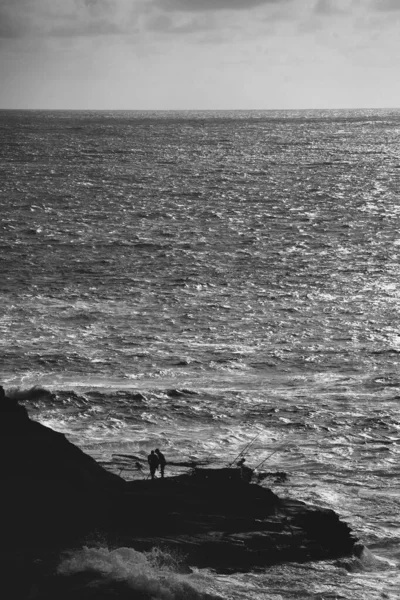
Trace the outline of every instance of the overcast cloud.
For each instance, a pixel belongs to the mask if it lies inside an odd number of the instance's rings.
[[[258,6],[286,4],[292,0],[157,0],[156,3],[160,8],[176,10],[194,11],[199,12],[225,10],[239,10],[246,11]]]
[[[179,13],[189,13],[238,12],[236,11],[251,13],[252,9],[273,7],[278,8],[289,4],[294,0],[0,0],[0,36],[8,38],[40,35],[65,36],[84,35],[85,31],[88,35],[129,34],[131,29],[136,30],[139,23],[146,29],[146,15],[149,19],[148,23],[151,30],[182,30],[182,24],[179,20]],[[187,27],[187,32],[199,30],[198,27]],[[159,27],[155,26],[159,22]],[[173,23],[174,18],[177,22]]]
[[[400,44],[398,33],[400,21],[400,0],[0,0],[0,106],[99,108],[262,108],[331,106],[395,106],[400,95],[397,66]]]

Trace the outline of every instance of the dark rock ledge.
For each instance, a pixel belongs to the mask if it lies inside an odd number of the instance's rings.
[[[113,546],[129,546],[139,550],[148,550],[155,546],[171,549],[182,555],[187,565],[206,566],[222,571],[248,570],[284,561],[302,561],[348,556],[354,552],[357,542],[350,529],[333,511],[309,506],[300,501],[281,499],[270,490],[257,484],[249,484],[241,479],[239,469],[200,469],[191,474],[162,479],[128,482],[102,468],[98,463],[67,440],[65,436],[30,419],[25,409],[12,401],[4,399],[0,402],[0,449],[2,460],[2,517],[0,527],[1,551],[0,562],[10,571],[33,570],[43,556],[53,556],[55,564],[62,550],[81,546],[94,536]]]

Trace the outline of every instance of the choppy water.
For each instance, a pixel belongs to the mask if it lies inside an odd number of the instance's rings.
[[[337,510],[368,546],[372,554],[368,564],[352,566],[329,563],[284,566],[256,574],[221,576],[201,571],[169,593],[178,598],[192,582],[198,591],[236,599],[399,598],[400,418],[400,343],[399,302],[400,248],[399,151],[400,111],[351,111],[156,113],[118,112],[105,113],[0,111],[0,258],[0,376],[8,393],[20,394],[32,416],[60,431],[112,470],[129,478],[140,476],[121,453],[144,458],[150,449],[159,445],[171,461],[192,458],[224,465],[258,434],[246,460],[254,466],[275,450],[266,467],[289,472],[289,483],[274,486],[274,491]],[[115,555],[102,548],[99,564],[116,560],[131,585],[138,554],[128,550]],[[71,573],[89,559],[77,556]],[[168,594],[157,582],[156,598]],[[52,393],[29,393],[34,385]]]

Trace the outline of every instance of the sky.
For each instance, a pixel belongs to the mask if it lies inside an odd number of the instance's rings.
[[[400,0],[0,0],[0,108],[54,109],[153,110],[359,108],[400,107]]]

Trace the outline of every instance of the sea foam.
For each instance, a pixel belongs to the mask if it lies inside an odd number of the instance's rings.
[[[218,600],[219,596],[213,595],[199,588],[204,587],[204,582],[201,575],[191,574],[182,574],[178,572],[178,561],[168,553],[158,549],[146,553],[142,553],[128,547],[113,549],[105,547],[85,547],[81,549],[67,554],[63,559],[58,568],[58,574],[63,580],[63,589],[70,587],[74,592],[79,585],[79,598],[94,598],[99,599],[112,597],[116,593],[120,599],[135,597],[145,600]]]

